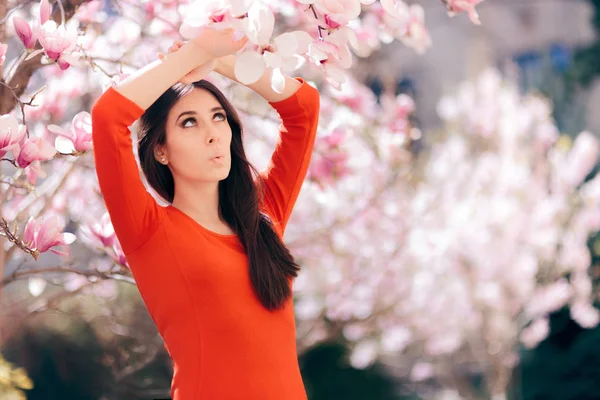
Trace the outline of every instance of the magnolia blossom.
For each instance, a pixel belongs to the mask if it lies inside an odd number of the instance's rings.
[[[98,222],[91,221],[80,226],[80,231],[83,240],[84,240],[94,247],[103,248],[110,248],[116,244],[117,239],[108,213],[104,213]]]
[[[58,63],[59,67],[63,70],[69,68],[70,65],[76,63],[80,57],[80,53],[76,51],[77,45],[78,33],[74,27],[67,28],[63,25],[58,26],[54,21],[50,20],[43,24],[40,29],[39,40],[47,57],[52,60]]]
[[[450,15],[454,15],[461,12],[467,12],[471,21],[475,24],[480,24],[479,16],[475,8],[476,5],[480,4],[484,0],[441,0],[446,4],[449,11]]]
[[[17,163],[21,168],[25,168],[37,162],[50,159],[55,155],[56,151],[48,142],[41,138],[36,137],[34,138],[27,138],[21,142],[16,159]]]
[[[323,185],[328,185],[345,176],[349,172],[347,164],[348,154],[340,146],[344,139],[344,133],[340,130],[336,130],[323,137],[319,137],[316,142],[314,154],[309,171],[308,178],[317,182]]]
[[[52,11],[52,7],[49,2],[48,0],[41,0],[40,5],[40,24],[43,25],[49,20]]]
[[[37,177],[45,177],[46,174],[41,165],[40,161],[50,160],[56,153],[56,150],[46,141],[39,137],[26,138],[18,144],[20,146],[13,151],[17,165],[21,168],[26,169],[28,180],[31,184],[35,184]]]
[[[252,50],[242,53],[236,61],[235,70],[236,77],[244,84],[250,84],[255,82],[264,74],[267,67],[271,68],[271,85],[276,92],[281,93],[284,88],[285,82],[283,71],[293,71],[302,65],[304,59],[299,56],[307,51],[312,39],[306,32],[298,31],[285,33],[275,38],[273,45],[267,45],[261,50],[262,54]]]
[[[76,238],[72,233],[63,233],[63,227],[60,225],[58,217],[54,216],[44,220],[41,222],[32,218],[29,219],[25,227],[23,235],[23,241],[28,247],[41,253],[45,252],[49,250],[54,253],[60,255],[65,255],[66,252],[56,249],[53,247],[67,245],[73,243]]]
[[[23,125],[18,123],[17,119],[11,115],[8,114],[0,116],[0,157],[4,157],[10,150],[16,158],[19,153],[19,142],[24,138],[26,131],[26,127]]]
[[[252,8],[261,7],[261,2],[253,0],[208,0],[204,1],[196,1],[190,4],[181,7],[181,14],[186,15],[180,28],[181,35],[188,39],[192,39],[198,36],[204,28],[208,27],[214,29],[224,29],[232,27],[239,29],[243,28],[242,21],[238,18],[248,14]],[[251,20],[254,18],[249,16],[245,21]]]
[[[80,112],[73,118],[71,130],[67,130],[53,124],[48,126],[48,130],[58,135],[55,141],[55,149],[64,154],[68,154],[76,152],[84,152],[90,150],[92,147],[92,136],[91,117],[88,112]]]
[[[19,38],[25,46],[27,48],[31,50],[34,49],[37,42],[38,36],[38,28],[35,24],[33,29],[29,22],[19,17],[15,16],[12,20],[14,25],[15,30]]]

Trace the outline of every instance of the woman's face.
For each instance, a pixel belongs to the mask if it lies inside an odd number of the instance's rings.
[[[218,182],[225,179],[229,173],[231,165],[230,145],[232,138],[232,133],[224,109],[215,97],[208,91],[204,89],[194,88],[191,92],[179,99],[168,114],[166,125],[166,143],[155,150],[155,157],[159,163],[168,164],[176,182],[180,180],[199,182]]]

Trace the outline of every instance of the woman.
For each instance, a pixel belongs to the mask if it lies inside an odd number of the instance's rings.
[[[266,171],[257,176],[247,161],[242,144],[242,127],[234,108],[214,86],[199,79],[213,68],[233,79],[232,55],[244,45],[245,39],[234,41],[232,32],[207,29],[200,37],[182,45],[105,92],[92,108],[93,137],[98,178],[108,211],[140,292],[174,362],[174,373],[171,393],[174,400],[298,400],[306,398],[297,360],[291,284],[299,268],[282,241],[284,230],[306,174],[316,134],[319,105],[319,93],[301,79],[286,78],[285,90],[280,95],[271,90],[268,73],[251,87],[268,101],[281,116],[280,139]],[[160,207],[143,186],[134,157],[128,126],[139,118],[140,124],[139,156],[143,171],[150,185],[172,205]],[[177,81],[197,81],[187,85]]]

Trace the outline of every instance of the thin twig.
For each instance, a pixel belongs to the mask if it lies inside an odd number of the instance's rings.
[[[96,270],[84,270],[66,266],[53,266],[51,267],[39,268],[16,271],[5,277],[0,283],[0,287],[3,287],[14,281],[22,279],[31,275],[37,275],[43,273],[75,273],[87,277],[95,277],[106,280],[110,279],[129,283],[135,285],[135,282],[133,278],[120,274],[115,274],[107,273]]]
[[[59,6],[61,14],[61,25],[63,25],[64,26],[66,21],[65,10],[61,0],[57,0],[57,2]]]
[[[31,96],[29,102],[23,102],[15,92],[15,90],[7,84],[1,81],[0,80],[0,85],[1,85],[9,89],[11,93],[20,107],[22,116],[22,121],[26,128],[28,138],[29,136],[29,132],[27,126],[25,114],[25,106],[30,106],[34,107],[33,102],[38,94],[39,94],[47,87],[44,86]]]
[[[314,6],[314,4],[310,4],[309,8],[312,12],[314,17],[318,22],[319,20],[319,19],[318,15]],[[319,38],[320,40],[324,40],[322,33],[323,30],[325,30],[325,28],[323,28],[319,23],[318,28],[318,32]]]
[[[39,255],[39,251],[34,249],[29,248],[22,240],[17,237],[16,232],[17,234],[17,228],[12,231],[8,225],[8,222],[2,217],[0,217],[0,227],[2,230],[0,234],[5,237],[11,242],[21,249],[26,253],[30,255],[37,261]]]
[[[18,168],[18,166],[16,162],[16,160],[14,160],[7,158],[1,158],[0,160],[3,161],[9,162],[10,163],[14,166]]]

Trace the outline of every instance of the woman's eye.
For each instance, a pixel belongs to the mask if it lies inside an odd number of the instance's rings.
[[[214,118],[216,118],[220,121],[225,121],[227,119],[225,114],[220,112],[214,115]]]
[[[190,125],[193,126],[195,125],[196,122],[195,118],[188,118],[184,120],[182,126],[185,127],[189,127],[188,122],[192,122],[194,125]]]

